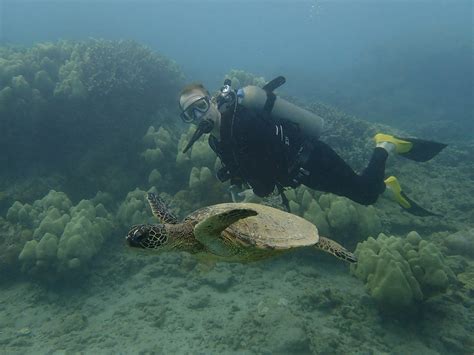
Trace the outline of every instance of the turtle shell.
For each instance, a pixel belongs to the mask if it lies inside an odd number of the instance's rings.
[[[278,209],[263,205],[251,203],[226,203],[209,206],[193,212],[184,221],[194,221],[199,222],[205,220],[207,217],[235,209],[251,209],[257,211],[257,215],[241,219],[227,227],[224,231],[227,236],[235,238],[245,245],[252,245],[258,248],[285,249],[297,247],[311,246],[318,242],[319,236],[316,226],[308,221],[300,217]]]

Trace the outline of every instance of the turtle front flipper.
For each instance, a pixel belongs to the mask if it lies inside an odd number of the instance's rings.
[[[221,213],[215,214],[198,223],[194,228],[194,235],[209,251],[218,256],[231,256],[235,254],[231,243],[227,242],[221,238],[221,232],[234,223],[241,219],[259,214],[255,210],[249,209],[233,209]]]
[[[320,236],[318,241],[315,245],[315,247],[331,254],[335,256],[340,259],[344,260],[351,263],[357,263],[357,257],[338,243],[330,239]]]
[[[163,223],[177,224],[177,219],[167,207],[163,200],[162,200],[155,194],[150,191],[147,195],[147,199],[152,211],[153,215],[159,220]]]

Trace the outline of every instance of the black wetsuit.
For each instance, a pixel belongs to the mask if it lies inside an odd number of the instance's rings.
[[[346,197],[356,202],[366,205],[372,204],[385,189],[384,178],[385,163],[388,156],[387,152],[382,148],[375,148],[367,168],[359,175],[331,148],[326,144],[316,139],[312,140],[305,140],[296,125],[286,122],[276,124],[269,117],[259,114],[238,104],[234,115],[231,111],[224,112],[221,118],[220,141],[210,135],[209,144],[220,158],[223,166],[217,176],[223,181],[230,179],[240,179],[251,186],[255,194],[261,197],[269,195],[274,191],[275,187],[295,187],[302,183],[312,189],[332,193]]]

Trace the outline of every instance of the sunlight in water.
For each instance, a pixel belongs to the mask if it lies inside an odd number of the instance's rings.
[[[321,11],[321,1],[317,0],[313,0],[309,2],[309,19],[311,22],[316,20],[316,18],[320,15]]]

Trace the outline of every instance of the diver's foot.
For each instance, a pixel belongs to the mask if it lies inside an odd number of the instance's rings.
[[[386,186],[386,190],[392,199],[398,203],[401,207],[405,209],[409,209],[411,206],[408,200],[408,199],[405,198],[401,188],[400,184],[395,176],[391,176],[384,180]]]
[[[429,160],[436,156],[436,155],[448,145],[442,143],[413,138],[403,138],[381,133],[377,133],[374,137],[377,147],[382,147],[389,153],[394,152],[408,159],[420,162],[424,162]]]
[[[374,136],[374,138],[377,147],[381,147],[385,149],[389,153],[396,152],[397,154],[401,154],[409,152],[412,148],[413,144],[411,142],[400,139],[388,134],[379,133]]]
[[[384,180],[386,188],[385,193],[393,200],[398,203],[398,204],[402,209],[411,214],[422,217],[433,216],[439,216],[439,215],[423,208],[407,196],[403,191],[398,180],[395,176],[391,176]]]

